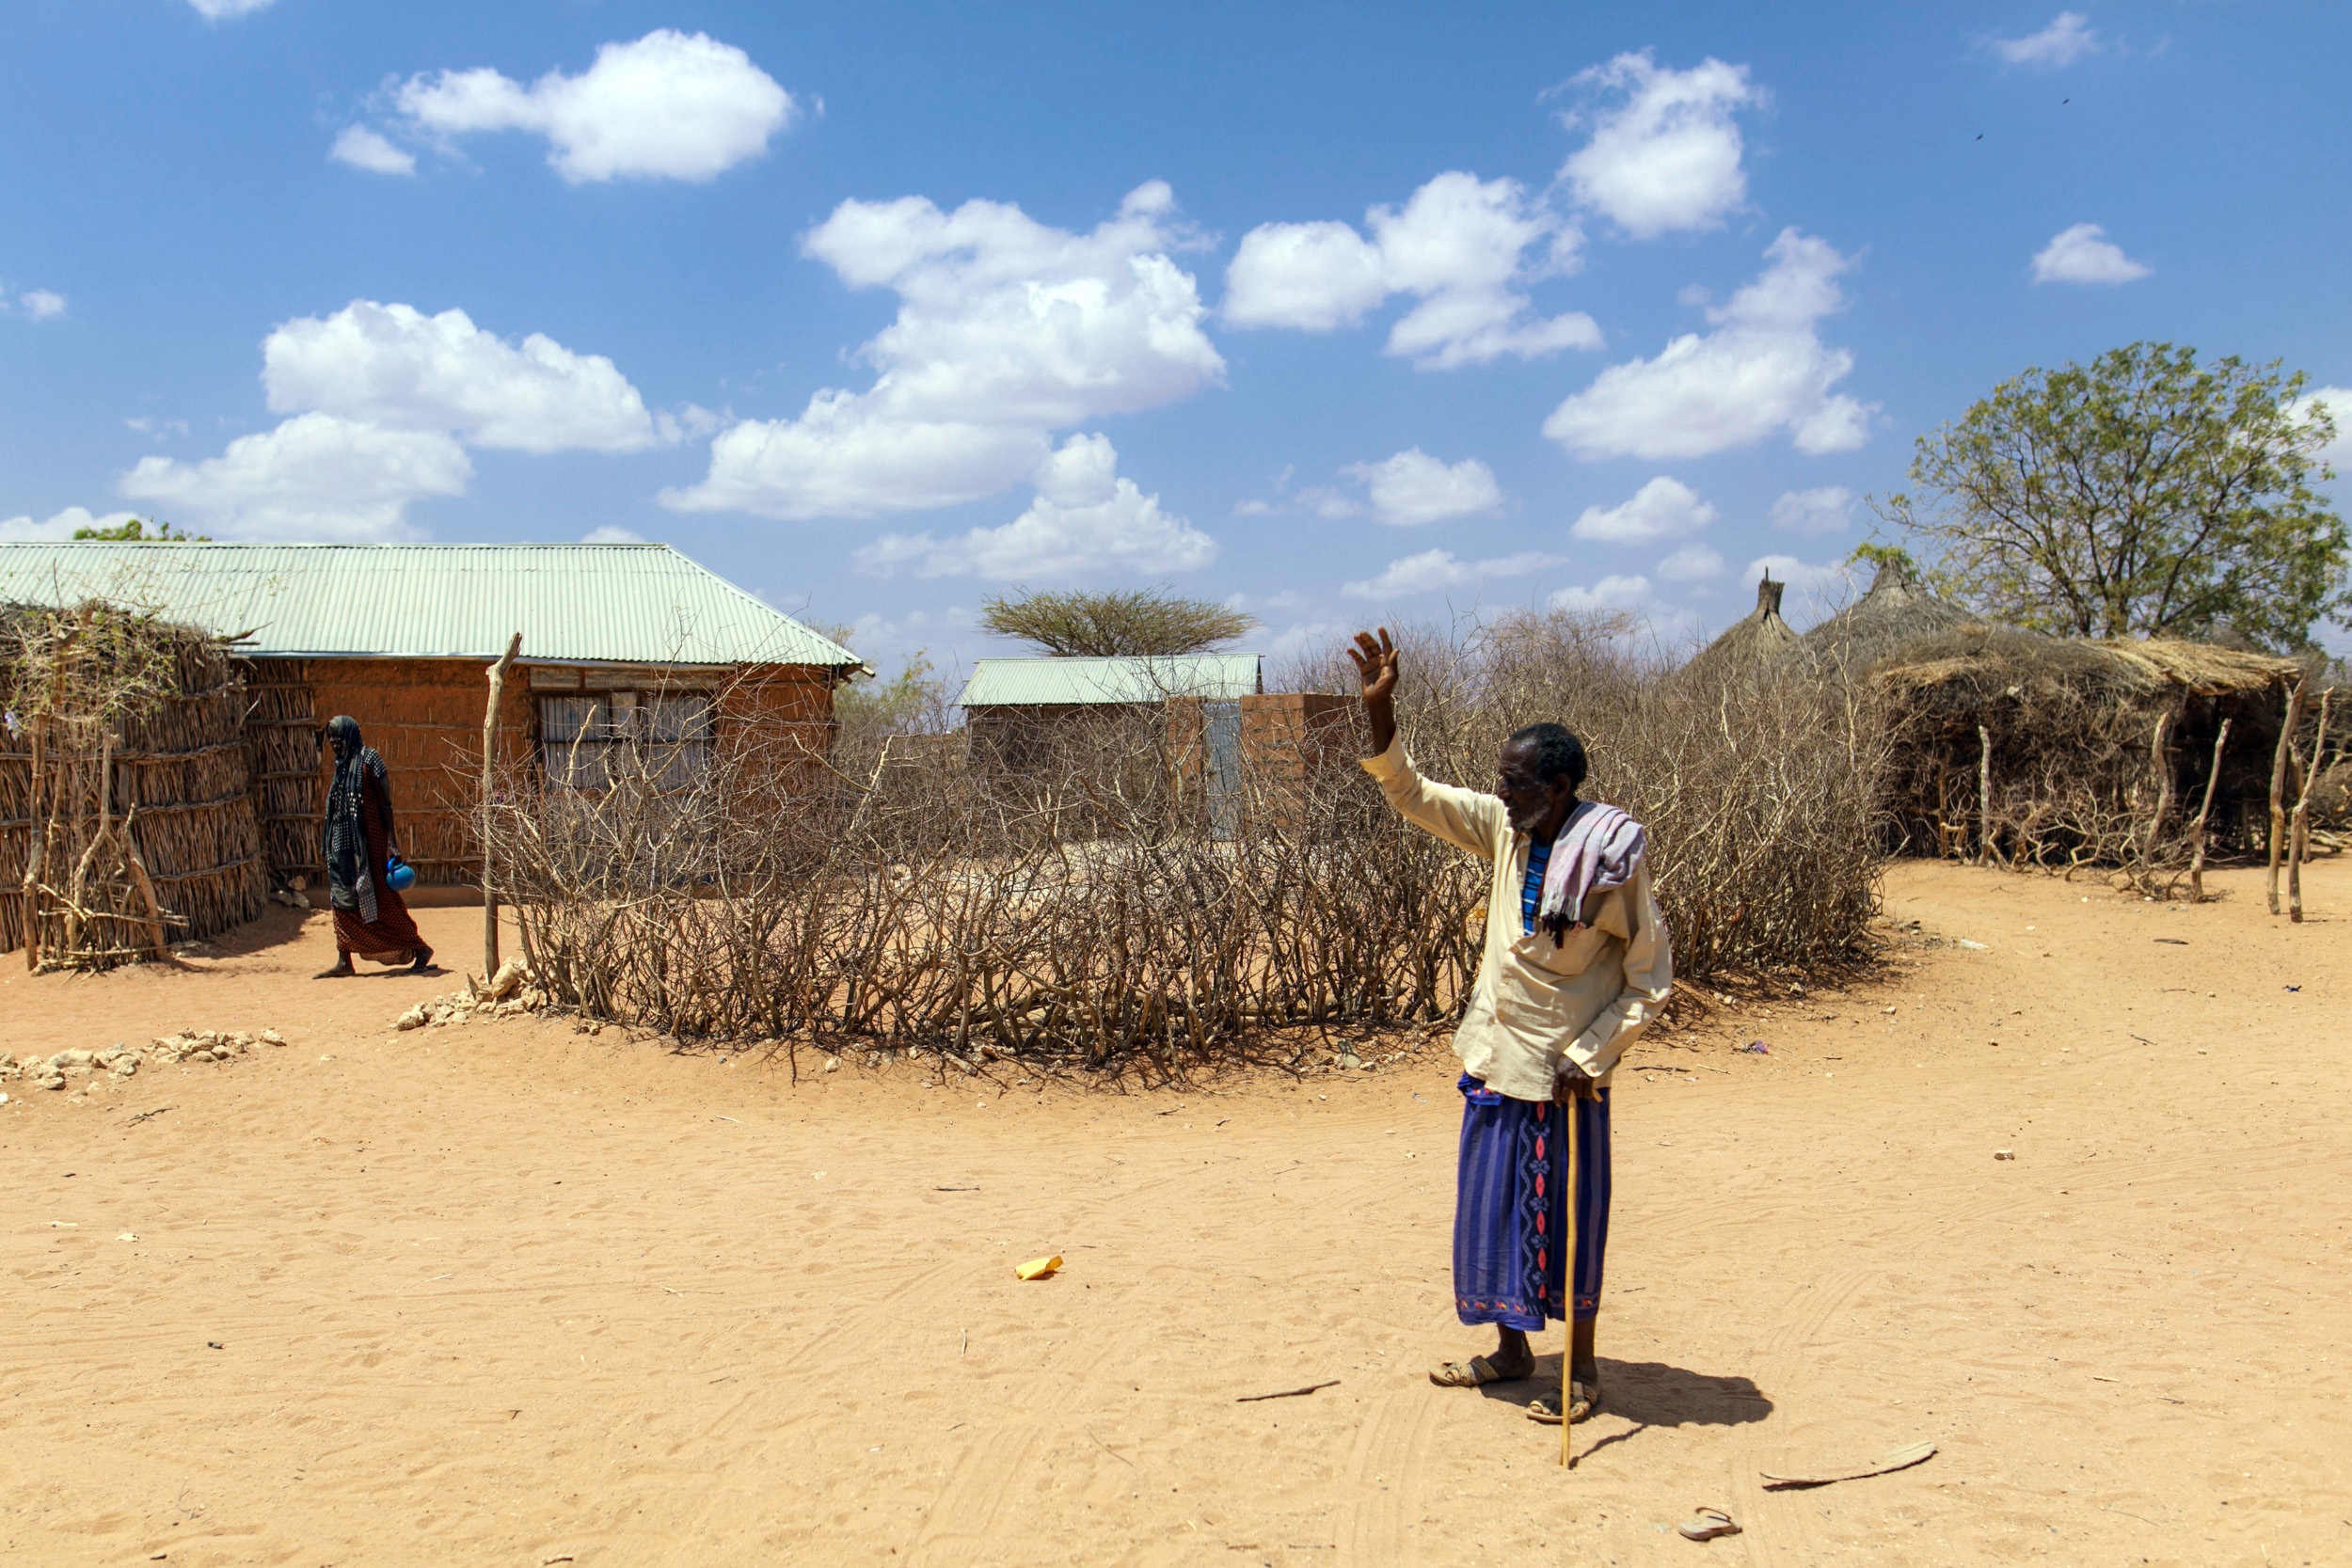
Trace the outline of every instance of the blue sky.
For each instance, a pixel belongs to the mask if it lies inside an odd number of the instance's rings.
[[[1818,604],[1871,519],[1862,498],[1899,487],[1913,440],[2013,372],[2149,337],[2306,369],[2318,387],[2349,389],[2346,14],[2342,6],[956,6],[533,0],[358,8],[313,0],[23,0],[0,76],[0,536],[52,536],[89,515],[152,515],[221,538],[666,539],[784,608],[855,628],[858,648],[887,668],[919,645],[946,663],[1003,650],[970,626],[980,598],[1016,584],[1171,585],[1261,615],[1251,645],[1279,655],[1367,621],[1433,619],[1473,605],[1618,604],[1686,637],[1744,613],[1764,559]]]

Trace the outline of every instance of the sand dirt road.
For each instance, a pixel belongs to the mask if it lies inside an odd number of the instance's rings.
[[[47,1052],[200,1026],[281,1029],[287,1049],[66,1095],[13,1084],[0,1117],[0,1560],[35,1564],[427,1564],[1038,1563],[1356,1565],[1530,1562],[2298,1564],[2352,1562],[2346,1242],[2352,1241],[2352,866],[2323,863],[2304,927],[2264,916],[2257,873],[2225,872],[2221,904],[2163,908],[2039,879],[1906,864],[1889,883],[1888,919],[1983,949],[1915,942],[1868,989],[1741,1008],[1701,1034],[1639,1047],[1616,1095],[1617,1196],[1600,1343],[1610,1410],[1579,1432],[1578,1468],[1556,1466],[1556,1433],[1521,1418],[1530,1386],[1436,1390],[1425,1368],[1482,1345],[1454,1323],[1445,1279],[1457,1097],[1436,1047],[1377,1070],[1122,1094],[858,1068],[813,1077],[527,1019],[397,1036],[389,1021],[447,982],[388,977],[313,985],[327,939],[284,912],[204,972],[0,982],[0,1050]],[[1916,1469],[1804,1492],[1765,1492],[1756,1471],[1862,1459],[1924,1437],[1942,1450]],[[1701,1503],[1727,1508],[1746,1533],[1693,1546],[1669,1528]],[[479,925],[462,909],[421,917],[453,959]],[[1070,1261],[1056,1279],[1022,1284],[1013,1264],[1056,1250]],[[1336,1378],[1316,1395],[1241,1404],[1235,1399]]]

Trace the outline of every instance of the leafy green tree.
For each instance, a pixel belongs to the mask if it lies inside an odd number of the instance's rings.
[[[2352,615],[2346,526],[2313,489],[2335,477],[2319,456],[2336,434],[2324,404],[2305,397],[2306,376],[2228,357],[2200,367],[2194,349],[2141,341],[2053,371],[2030,368],[1916,444],[1909,480],[1925,501],[1901,493],[1876,503],[1882,515],[1936,551],[1936,586],[1985,614],[2039,630],[2089,637],[2163,636],[2203,638],[2231,626],[2257,644],[2284,651],[2308,645],[2315,623]]]
[[[945,689],[925,649],[915,652],[898,674],[887,682],[866,681],[843,684],[835,692],[835,715],[845,730],[881,734],[925,734],[942,727],[947,703]]]
[[[1169,597],[1163,588],[1120,593],[1017,592],[1017,596],[994,596],[983,602],[980,623],[989,631],[1028,641],[1053,655],[1067,657],[1176,656],[1199,653],[1244,635],[1259,624],[1251,615],[1210,601]]]
[[[1878,567],[1892,564],[1899,565],[1915,580],[1922,579],[1925,576],[1909,551],[1900,546],[1871,540],[1857,545],[1845,560],[1848,564]]]
[[[211,542],[208,536],[191,534],[174,529],[168,522],[153,524],[155,531],[151,535],[144,531],[148,524],[135,516],[112,528],[93,526],[76,529],[71,537],[75,541],[131,542]]]

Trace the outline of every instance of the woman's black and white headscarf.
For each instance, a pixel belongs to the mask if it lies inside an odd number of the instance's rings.
[[[337,715],[326,728],[335,756],[335,772],[328,797],[323,827],[322,848],[328,876],[330,897],[334,908],[358,911],[364,922],[373,923],[379,916],[361,811],[362,790],[371,779],[382,792],[379,802],[389,803],[388,774],[379,753],[362,744],[360,728],[352,717]],[[389,818],[384,824],[389,847],[391,828]]]

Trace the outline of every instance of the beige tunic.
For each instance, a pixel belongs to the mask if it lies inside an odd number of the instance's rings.
[[[1587,897],[1581,912],[1584,925],[1557,945],[1546,932],[1523,933],[1521,905],[1530,840],[1511,829],[1502,801],[1492,795],[1427,781],[1414,769],[1399,739],[1381,755],[1362,761],[1399,815],[1433,835],[1492,863],[1484,951],[1470,1001],[1454,1036],[1454,1050],[1466,1071],[1503,1096],[1527,1101],[1553,1099],[1560,1075],[1571,1069],[1606,1084],[1619,1057],[1667,1001],[1673,977],[1669,937],[1653,898],[1646,861],[1625,886]]]

